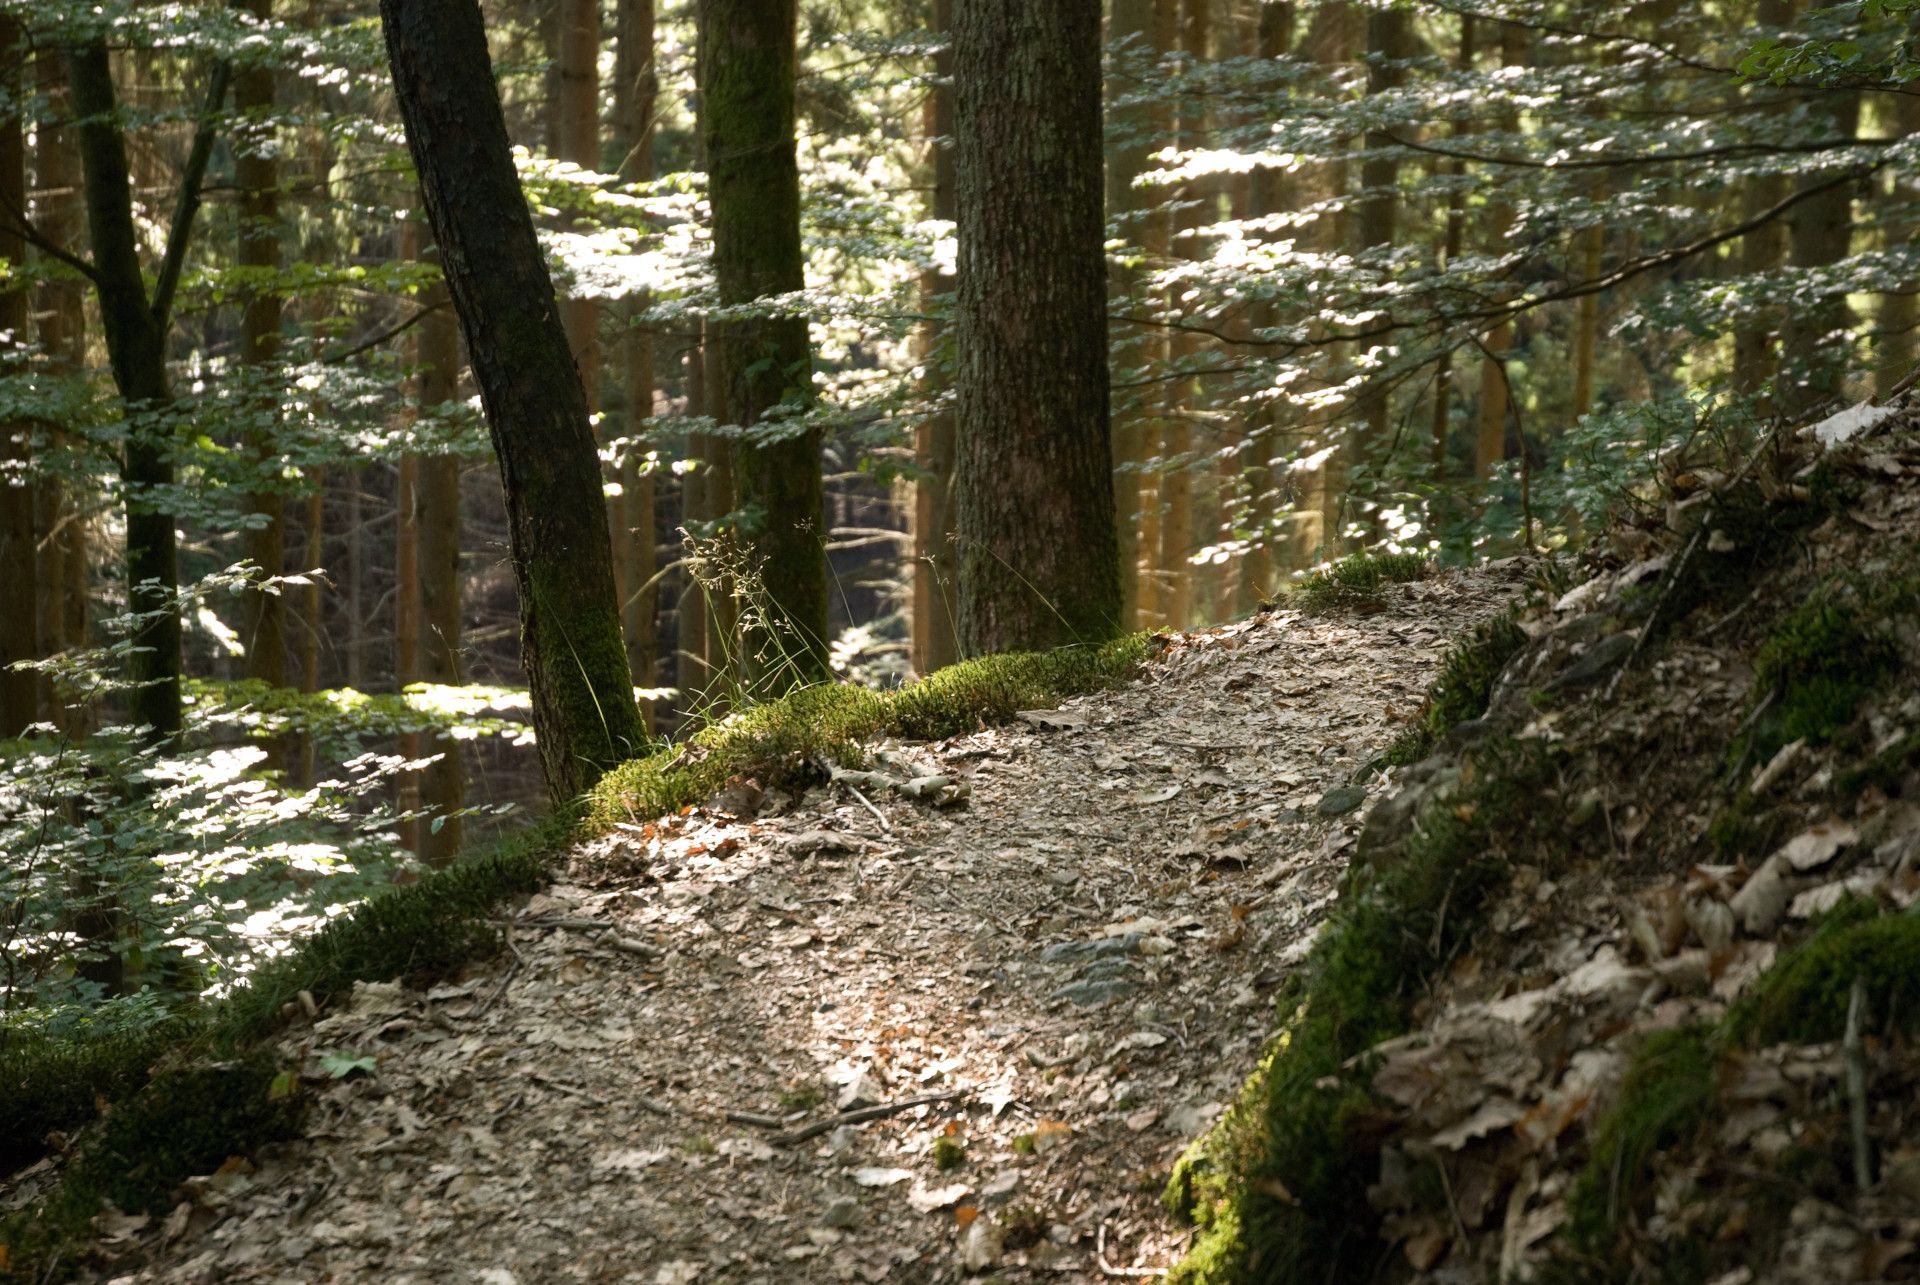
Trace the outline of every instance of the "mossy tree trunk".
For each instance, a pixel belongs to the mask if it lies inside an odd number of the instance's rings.
[[[957,397],[960,439],[956,470],[961,646],[971,654],[1042,648],[1111,637],[1118,629],[1121,604],[1111,458],[1101,135],[1100,4],[1095,0],[1063,0],[1042,6],[1022,0],[971,0],[958,6],[955,23],[956,187],[958,232]]]
[[[150,298],[140,262],[127,149],[117,118],[117,102],[109,54],[105,42],[89,42],[69,51],[69,76],[84,181],[92,261],[87,271],[96,289],[111,369],[128,420],[120,470],[126,493],[126,563],[129,605],[139,619],[129,663],[131,718],[157,740],[175,736],[181,728],[181,623],[175,601],[178,585],[174,517],[155,503],[174,483],[171,400],[166,363],[166,338],[172,303],[200,199],[200,187],[212,149],[214,119],[223,101],[230,73],[224,62],[214,68],[206,106],[183,172],[176,207]]]
[[[502,475],[533,719],[549,791],[556,800],[570,800],[612,765],[641,751],[646,743],[620,630],[600,469],[582,386],[518,179],[493,76],[481,11],[475,0],[382,0],[381,9],[396,92],[446,278],[466,340]]]
[[[828,678],[828,580],[820,431],[781,425],[783,417],[812,405],[811,354],[806,317],[783,315],[720,319],[711,325],[716,375],[712,389],[716,419],[740,432],[733,455],[743,548],[751,577],[742,618],[745,678],[752,692],[768,696]],[[713,263],[720,303],[734,307],[805,288],[795,130],[795,0],[699,0],[700,118],[705,147],[713,223]]]

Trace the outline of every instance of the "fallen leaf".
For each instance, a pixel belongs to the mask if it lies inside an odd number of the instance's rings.
[[[908,1204],[917,1212],[928,1213],[956,1205],[972,1191],[967,1183],[959,1183],[933,1189],[917,1183],[907,1195]]]
[[[884,1187],[911,1180],[913,1175],[909,1170],[898,1168],[868,1167],[855,1168],[852,1174],[853,1181],[859,1185],[867,1187]]]

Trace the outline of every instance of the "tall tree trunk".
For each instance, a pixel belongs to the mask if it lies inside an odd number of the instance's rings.
[[[718,421],[746,432],[733,450],[735,475],[753,604],[742,640],[745,676],[753,692],[773,694],[828,678],[828,593],[820,429],[780,427],[784,413],[806,411],[813,403],[810,340],[804,315],[724,319],[710,324],[717,370],[712,391]],[[706,153],[713,224],[713,264],[721,305],[740,306],[805,289],[795,132],[795,0],[700,0],[700,118]]]
[[[39,614],[41,655],[51,655],[86,642],[89,587],[83,493],[61,479],[45,478],[42,485],[36,523],[43,558],[39,585],[43,607]],[[34,166],[38,196],[36,207],[42,232],[57,244],[72,246],[84,235],[78,167],[70,129],[53,124],[67,121],[71,112],[63,59],[56,51],[44,47],[35,53],[35,66],[47,124],[35,131]],[[51,370],[66,377],[79,376],[86,360],[85,286],[69,275],[50,278],[40,285],[36,304],[39,342]],[[71,731],[78,711],[56,710],[50,684],[43,692],[48,712]]]
[[[1434,396],[1430,426],[1431,478],[1437,484],[1444,484],[1447,480],[1453,380],[1453,353],[1449,348],[1436,363]],[[1441,260],[1442,267],[1453,264],[1462,252],[1464,242],[1466,195],[1461,179],[1465,172],[1465,161],[1454,159],[1443,163],[1444,169],[1455,181],[1447,196]],[[1476,56],[1476,28],[1474,14],[1462,13],[1460,19],[1456,66],[1462,73],[1472,73]],[[1457,139],[1469,128],[1462,120],[1456,119],[1450,126],[1450,134]]]
[[[959,446],[956,473],[958,527],[961,541],[960,634],[963,649],[974,654],[1046,647],[1109,638],[1119,626],[1120,597],[1112,486],[1100,133],[1100,5],[1094,0],[1035,5],[1022,0],[969,0],[957,8],[955,25],[956,189],[959,246],[957,327]]]
[[[1193,589],[1197,574],[1189,559],[1195,545],[1194,478],[1198,467],[1193,448],[1193,418],[1199,407],[1200,389],[1196,379],[1169,379],[1163,386],[1162,472],[1160,482],[1162,508],[1158,565],[1162,621],[1177,630],[1192,624]],[[1203,257],[1195,233],[1211,222],[1209,207],[1213,189],[1206,180],[1198,180],[1179,191],[1181,207],[1173,219],[1177,234],[1171,246],[1174,256],[1191,260]],[[1181,0],[1179,44],[1189,71],[1209,59],[1213,0]],[[1178,144],[1187,148],[1205,148],[1208,123],[1205,96],[1191,92],[1180,99]],[[1190,331],[1175,331],[1170,341],[1170,361],[1177,366],[1192,366],[1203,349],[1198,335]],[[1170,315],[1178,316],[1177,298],[1170,297],[1165,304]]]
[[[1876,325],[1879,334],[1875,378],[1875,396],[1885,398],[1914,367],[1916,350],[1915,326],[1920,324],[1920,308],[1914,291],[1920,288],[1920,282],[1910,279],[1901,283],[1901,290],[1881,296]],[[1891,106],[1896,134],[1902,138],[1920,134],[1920,95],[1899,94]],[[1911,239],[1916,229],[1910,224],[1892,231],[1889,235]],[[1888,176],[1892,183],[1901,184],[1906,176],[1897,174]]]
[[[1364,142],[1368,153],[1361,166],[1361,185],[1365,193],[1359,205],[1357,224],[1363,258],[1388,254],[1394,246],[1399,202],[1398,187],[1400,163],[1390,131],[1369,132]],[[1374,9],[1367,18],[1367,90],[1370,96],[1394,92],[1404,81],[1404,71],[1398,64],[1409,56],[1412,33],[1410,11],[1404,8]],[[1387,450],[1392,438],[1390,393],[1377,381],[1360,395],[1356,409],[1363,427],[1358,439],[1349,443],[1348,456],[1353,463],[1363,463]],[[1371,517],[1377,502],[1367,502],[1362,510]]]
[[[599,465],[582,386],[518,179],[493,77],[481,12],[475,0],[382,0],[381,10],[401,113],[502,472],[533,717],[549,792],[558,801],[570,800],[607,769],[646,746],[620,629]]]
[[[912,597],[911,610],[911,663],[916,674],[927,675],[956,661],[958,652],[952,476],[956,444],[953,412],[940,408],[916,426],[914,447],[918,475],[914,485]],[[954,124],[953,59],[951,37],[953,0],[934,0],[934,23],[943,41],[934,59],[935,82],[926,96],[923,118],[927,168],[931,178],[928,214],[933,220],[954,220],[954,165],[952,143]],[[927,372],[928,393],[938,395],[946,383],[937,372],[937,352],[943,329],[929,320],[920,327],[917,353]],[[931,269],[921,279],[922,310],[931,314],[933,298],[952,286]]]
[[[234,79],[235,105],[244,118],[235,142],[240,226],[238,256],[240,265],[267,275],[279,267],[278,168],[271,115],[275,105],[274,73],[270,66],[259,65],[241,69]],[[256,525],[249,526],[245,538],[246,556],[272,577],[284,573],[284,503],[272,430],[250,431],[246,447],[265,480],[265,489],[249,498]],[[247,650],[247,675],[277,688],[287,685],[286,602],[280,592],[247,594],[244,639]],[[270,365],[279,355],[281,298],[270,289],[255,289],[245,299],[240,343],[241,361],[256,370]],[[272,0],[245,0],[245,9],[264,26],[272,20]],[[272,415],[271,405],[256,408],[263,415]]]
[[[1121,238],[1151,253],[1157,240],[1164,254],[1164,220],[1153,209],[1156,199],[1133,183],[1154,166],[1153,158],[1168,133],[1164,100],[1157,97],[1133,102],[1143,88],[1130,77],[1118,77],[1108,82],[1107,221],[1118,225]],[[1143,621],[1143,598],[1151,602],[1152,594],[1143,592],[1141,521],[1146,488],[1144,470],[1158,430],[1157,393],[1135,389],[1116,397],[1113,409],[1114,488],[1122,600],[1121,617],[1124,628],[1137,628]],[[1162,50],[1157,0],[1113,0],[1108,33],[1109,45],[1127,40],[1125,58],[1133,63]],[[1157,329],[1141,326],[1116,354],[1126,366],[1149,367],[1165,357],[1165,333]],[[1114,271],[1110,284],[1112,296],[1138,309],[1145,304],[1142,287],[1156,264],[1150,260],[1139,267]]]
[[[417,649],[413,658],[416,681],[456,686],[465,682],[462,661],[462,603],[460,573],[461,494],[459,457],[444,451],[418,458],[413,517],[418,571]],[[464,804],[463,742],[451,737],[435,737],[428,748],[440,756],[421,773],[420,798],[439,820],[422,828],[417,850],[422,859],[436,868],[451,863],[463,843],[463,820],[456,814]],[[446,307],[437,307],[419,326],[415,362],[420,371],[418,396],[422,407],[437,407],[457,399],[461,364],[456,320]],[[448,302],[445,287],[438,287],[422,301],[431,306]]]
[[[659,590],[656,584],[656,476],[644,466],[644,430],[653,411],[655,387],[653,331],[641,321],[645,298],[631,302],[624,311],[621,360],[628,444],[620,470],[619,516],[615,529],[617,579],[622,583],[623,630],[635,681],[641,688],[657,688]],[[653,0],[620,0],[616,73],[616,110],[623,153],[620,176],[640,183],[655,177],[654,134],[658,81],[655,64],[655,9]],[[654,726],[653,701],[642,702],[642,715],[650,732]]]
[[[8,586],[4,613],[0,613],[0,739],[14,737],[39,718],[39,681],[33,673],[12,668],[15,663],[35,659],[38,649],[38,564],[35,534],[36,486],[31,477],[31,426],[24,421],[0,422],[0,574]],[[0,120],[0,212],[23,212],[28,209],[24,120],[17,105],[24,101],[26,56],[22,30],[15,19],[0,17],[0,90],[9,106]],[[24,358],[31,302],[22,272],[26,262],[26,245],[9,220],[0,223],[0,258],[8,267],[6,283],[0,286],[0,378],[14,373],[15,363]]]
[[[1844,287],[1810,305],[1800,304],[1790,310],[1781,332],[1782,357],[1792,376],[1789,386],[1779,391],[1781,407],[1789,416],[1809,411],[1843,391],[1842,382],[1852,363],[1851,314]],[[1796,267],[1817,268],[1837,263],[1849,254],[1852,236],[1854,183],[1841,183],[1803,201],[1786,214],[1791,264]],[[1859,90],[1829,91],[1816,102],[1829,139],[1852,139],[1858,130],[1861,104]],[[1805,189],[1832,182],[1836,170],[1814,172],[1802,181]]]
[[[1752,394],[1764,388],[1777,374],[1776,340],[1779,321],[1777,310],[1764,306],[1735,331],[1732,379],[1735,391]],[[1739,259],[1741,273],[1751,280],[1765,282],[1785,263],[1788,239],[1787,223],[1777,217],[1740,238]],[[1742,199],[1743,215],[1750,221],[1786,197],[1789,179],[1785,174],[1771,173],[1747,179]],[[1755,23],[1763,35],[1778,36],[1792,20],[1795,0],[1756,0]],[[1768,99],[1764,112],[1775,116],[1791,106],[1784,93],[1759,86],[1750,91]]]
[[[1509,319],[1500,321],[1488,331],[1484,341],[1486,353],[1481,370],[1475,457],[1475,477],[1489,478],[1495,465],[1504,459],[1510,409],[1505,362],[1514,340],[1514,323]],[[1511,205],[1504,200],[1491,201],[1486,223],[1490,252],[1497,256],[1508,252],[1508,236],[1515,216]],[[1502,63],[1508,67],[1524,66],[1528,56],[1528,30],[1518,24],[1503,22],[1500,27]],[[1502,129],[1510,133],[1518,128],[1518,118],[1509,110],[1502,119]],[[1501,289],[1494,298],[1502,300],[1511,296],[1511,289]]]
[[[1238,570],[1237,613],[1250,614],[1274,592],[1276,520],[1280,505],[1279,480],[1272,468],[1279,425],[1270,409],[1263,408],[1248,428],[1242,473],[1246,512],[1244,521],[1250,533],[1250,544]],[[1291,0],[1263,0],[1259,7],[1256,56],[1265,59],[1280,59],[1291,53],[1294,15]],[[1286,182],[1280,169],[1264,167],[1252,171],[1249,191],[1250,213],[1255,219],[1281,213],[1286,205]],[[1248,321],[1254,331],[1273,326],[1275,317],[1272,303],[1262,302],[1253,308]]]
[[[112,373],[129,422],[120,471],[126,490],[126,559],[129,605],[139,619],[128,664],[131,718],[157,740],[172,737],[181,727],[181,623],[176,605],[177,569],[174,517],[156,506],[174,482],[171,404],[165,343],[171,299],[199,201],[199,188],[212,146],[212,119],[224,99],[229,72],[224,63],[215,68],[205,115],[195,137],[151,301],[139,260],[126,146],[116,118],[117,104],[108,51],[103,42],[90,42],[69,51],[69,74],[85,183],[92,266]]]

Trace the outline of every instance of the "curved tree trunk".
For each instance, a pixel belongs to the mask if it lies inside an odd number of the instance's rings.
[[[381,8],[396,91],[423,193],[499,460],[509,517],[511,555],[519,593],[523,654],[546,781],[554,799],[566,801],[646,744],[620,630],[599,464],[588,418],[585,392],[559,319],[555,296],[515,172],[478,4],[471,0],[383,0]]]
[[[795,148],[795,0],[700,0],[700,117],[707,158],[716,285],[722,305],[739,305],[804,289],[799,177]],[[820,430],[811,428],[741,436],[733,453],[743,540],[754,584],[745,587],[750,610],[742,614],[745,681],[758,694],[772,694],[828,678],[828,592]],[[711,389],[716,420],[744,431],[778,421],[769,411],[806,408],[812,401],[810,340],[804,315],[722,319],[711,324],[716,378]]]
[[[962,648],[973,654],[1047,647],[1109,638],[1119,626],[1120,596],[1111,467],[1101,152],[1100,6],[1096,0],[967,0],[956,12],[955,49],[958,252],[957,381],[960,440],[956,471]]]

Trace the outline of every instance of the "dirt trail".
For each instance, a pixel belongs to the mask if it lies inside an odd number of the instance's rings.
[[[1239,625],[1178,637],[1129,688],[936,746],[891,746],[906,762],[965,779],[972,798],[948,808],[837,786],[763,802],[754,821],[713,808],[619,831],[576,852],[569,879],[515,914],[512,954],[431,993],[363,986],[351,1007],[285,1036],[316,1085],[307,1142],[246,1172],[195,1180],[195,1198],[157,1226],[129,1230],[117,1280],[148,1282],[947,1281],[990,1269],[1007,1282],[1156,1274],[1184,1244],[1156,1200],[1169,1163],[1237,1091],[1270,1028],[1270,989],[1300,957],[1331,899],[1368,794],[1356,777],[1416,703],[1450,637],[1493,611],[1520,586],[1512,564],[1390,590],[1385,611],[1324,620],[1276,611]],[[794,1141],[781,1134],[865,1103],[888,1105],[937,1093],[954,1096]]]

